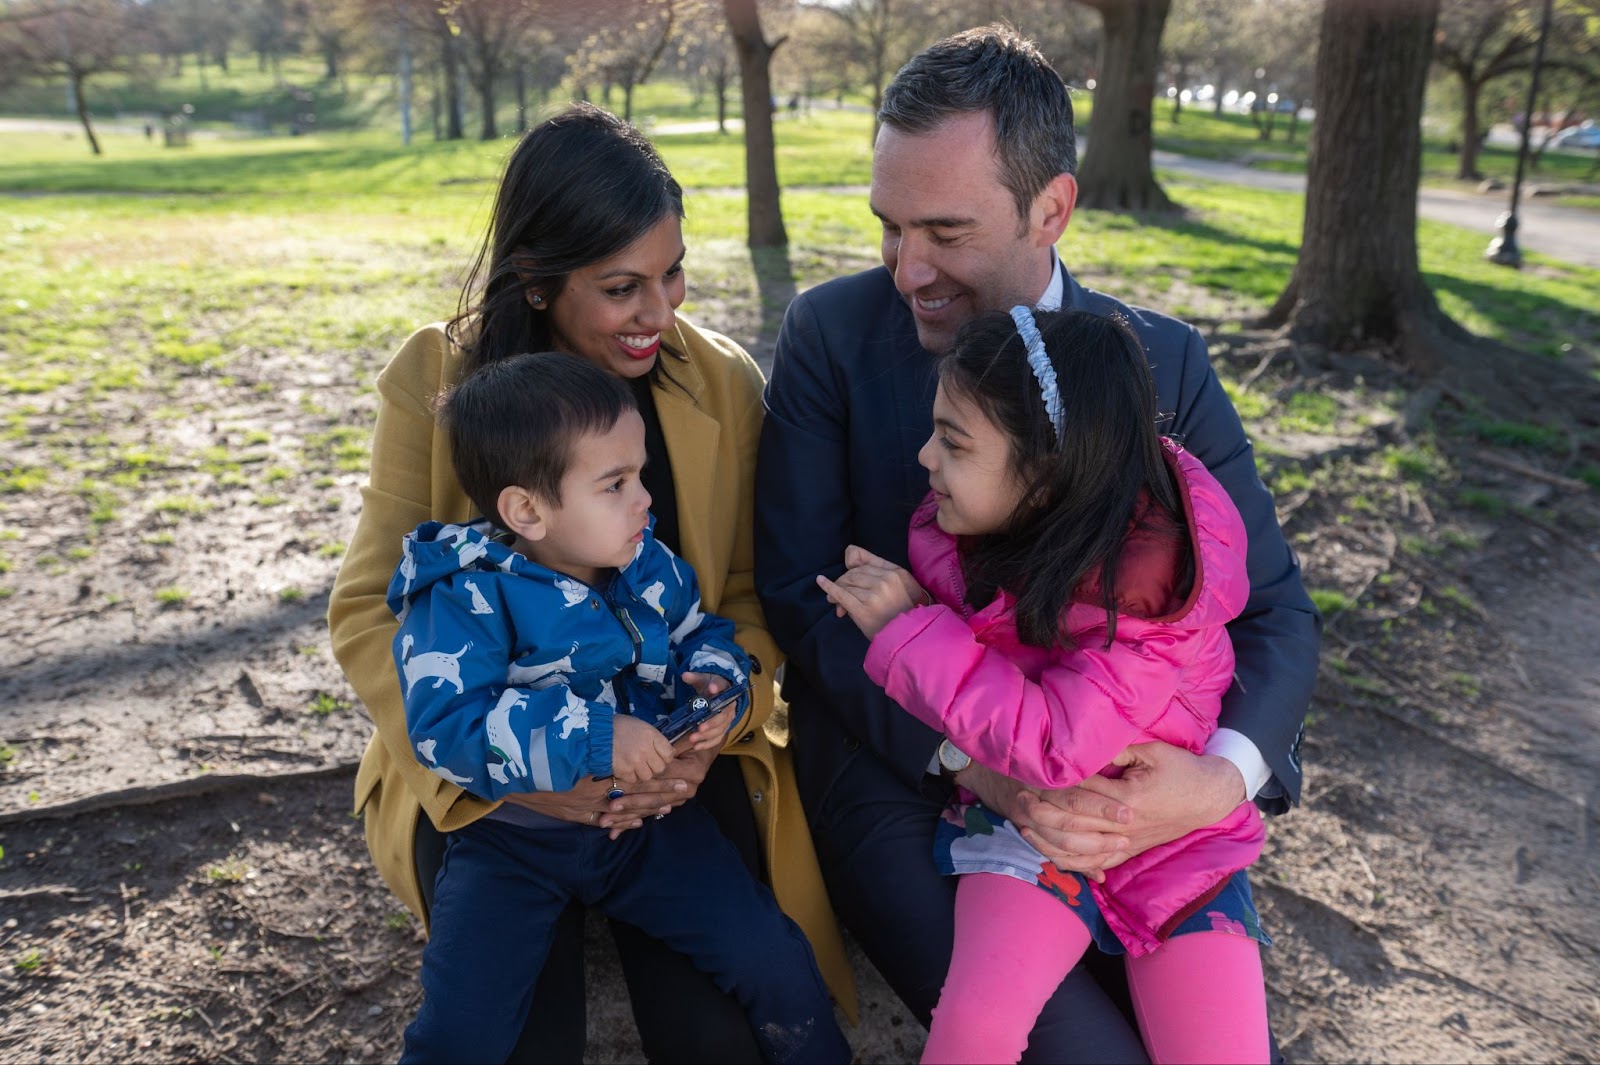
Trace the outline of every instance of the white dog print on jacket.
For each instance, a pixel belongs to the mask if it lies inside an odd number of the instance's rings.
[[[695,652],[688,664],[688,670],[692,672],[709,672],[708,667],[713,667],[729,674],[734,678],[733,684],[742,684],[746,678],[735,659],[730,655],[718,649],[707,647]]]
[[[573,731],[581,729],[587,731],[589,722],[589,710],[586,702],[569,689],[566,694],[566,705],[555,717],[552,724],[561,723],[562,729],[558,738],[562,740],[568,739]]]
[[[697,597],[690,607],[682,621],[673,629],[670,635],[670,641],[674,644],[680,643],[688,634],[696,629],[705,620],[705,615],[700,608],[701,600]]]
[[[473,646],[469,640],[459,651],[452,654],[434,651],[412,655],[413,639],[409,633],[402,636],[402,666],[408,695],[419,681],[430,677],[435,679],[434,689],[441,687],[446,683],[454,684],[458,695],[464,692],[459,669],[459,659]]]
[[[449,768],[436,763],[434,753],[437,743],[435,739],[430,738],[416,743],[416,749],[427,763],[430,770],[437,775],[450,782],[459,786],[471,783],[474,778],[457,776]]]
[[[470,579],[463,580],[463,585],[470,595],[472,602],[471,615],[491,615],[495,613],[475,583]]]
[[[402,605],[396,619],[403,625],[412,607],[410,594],[418,573],[416,561],[412,553],[413,541],[409,536],[403,540],[402,558],[399,568],[399,573],[404,579],[402,594]]]
[[[557,577],[554,582],[555,586],[563,595],[565,608],[571,608],[582,604],[588,599],[589,589],[579,581],[563,577]]]
[[[564,676],[573,672],[574,668],[572,656],[578,648],[578,643],[573,643],[567,654],[558,660],[527,666],[512,663],[507,670],[507,684],[526,687],[540,690],[560,682]]]
[[[456,553],[458,566],[462,569],[469,569],[488,553],[488,542],[483,538],[469,539],[469,529],[456,525],[449,525],[440,530],[436,541],[449,543]]]
[[[510,724],[509,717],[511,709],[526,706],[526,699],[519,691],[508,688],[502,694],[496,705],[486,717],[485,728],[490,750],[502,759],[501,763],[488,763],[486,768],[495,781],[501,784],[509,784],[505,770],[510,770],[512,776],[523,778],[529,774],[520,743]]]
[[[662,601],[665,591],[664,582],[658,581],[651,584],[639,596],[658,613],[664,616],[665,612]]]

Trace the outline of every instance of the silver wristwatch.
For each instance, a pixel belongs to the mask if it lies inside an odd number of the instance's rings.
[[[971,757],[955,746],[947,737],[939,745],[937,754],[939,763],[942,769],[952,775],[964,770],[971,762]]]

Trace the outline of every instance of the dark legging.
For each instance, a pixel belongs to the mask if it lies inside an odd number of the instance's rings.
[[[627,923],[609,921],[644,1053],[650,1062],[753,1062],[761,1058],[742,1008],[684,958]],[[583,934],[583,908],[575,903],[563,913],[517,1046],[508,1061],[528,1065],[582,1061],[586,1042]],[[712,815],[757,877],[763,873],[755,821],[735,758],[716,758],[698,790],[696,801]],[[431,906],[435,881],[442,857],[443,837],[425,816],[419,819],[416,837],[416,863],[425,905]]]

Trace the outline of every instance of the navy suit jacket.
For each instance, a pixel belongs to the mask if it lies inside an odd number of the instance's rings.
[[[894,704],[862,670],[869,642],[849,618],[838,618],[813,578],[842,574],[844,549],[852,543],[906,566],[909,518],[928,490],[927,474],[915,458],[931,431],[935,357],[919,346],[912,314],[882,267],[820,285],[796,298],[786,312],[769,381],[756,480],[756,582],[770,631],[788,658],[783,690],[791,708],[790,731],[802,793],[809,806],[821,800],[851,757],[877,757],[909,787],[918,790],[941,737]],[[1251,738],[1275,774],[1256,800],[1267,812],[1280,812],[1299,798],[1299,741],[1317,670],[1320,618],[1302,586],[1297,559],[1285,541],[1240,420],[1209,364],[1204,341],[1194,328],[1171,317],[1129,306],[1080,286],[1067,273],[1062,307],[1125,316],[1145,345],[1155,382],[1161,429],[1199,457],[1228,491],[1245,520],[1252,591],[1245,611],[1229,628],[1236,652],[1236,682],[1225,698],[1220,723]]]

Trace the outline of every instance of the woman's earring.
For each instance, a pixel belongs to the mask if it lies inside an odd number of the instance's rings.
[[[530,294],[529,301],[532,306],[536,308],[542,308],[545,303],[545,299],[542,295],[536,294]]]

